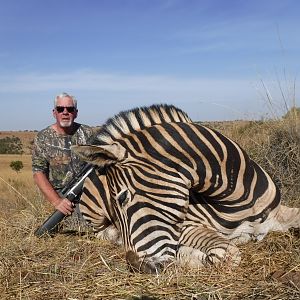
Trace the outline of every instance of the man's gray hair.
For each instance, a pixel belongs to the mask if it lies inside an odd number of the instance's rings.
[[[74,107],[77,109],[77,99],[75,97],[64,92],[60,94],[55,97],[54,102],[54,108],[56,108],[58,99],[60,98],[67,97],[71,98],[73,102]]]

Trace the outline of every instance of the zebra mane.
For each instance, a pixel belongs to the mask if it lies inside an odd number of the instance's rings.
[[[129,110],[121,112],[113,117],[108,119],[98,132],[97,132],[93,142],[95,144],[110,144],[116,139],[120,138],[123,134],[128,134],[135,131],[139,131],[145,128],[150,127],[154,125],[163,123],[180,122],[191,123],[192,121],[188,115],[180,109],[172,105],[162,104],[157,105],[153,105],[148,107],[139,107]]]

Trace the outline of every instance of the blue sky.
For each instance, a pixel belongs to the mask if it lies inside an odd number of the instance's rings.
[[[54,122],[52,108],[54,96],[64,91],[73,95],[78,99],[79,113],[77,121],[94,126],[102,124],[107,119],[122,110],[158,103],[167,103],[175,105],[186,111],[196,121],[247,119],[258,119],[272,115],[265,93],[270,93],[273,108],[280,114],[283,110],[282,89],[289,106],[299,90],[298,76],[300,64],[300,2],[284,0],[235,1],[231,0],[134,0],[130,1],[104,0],[0,0],[0,130],[39,130]]]

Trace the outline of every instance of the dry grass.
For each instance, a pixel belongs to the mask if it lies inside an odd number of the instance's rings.
[[[33,204],[27,199],[33,199],[37,197],[37,190],[34,185],[32,176],[31,167],[31,155],[2,155],[1,153],[0,158],[0,214],[8,214],[8,212],[15,210],[24,209],[31,206]],[[15,161],[19,160],[23,162],[24,168],[18,173],[12,170],[10,166],[11,161]]]
[[[0,156],[0,176],[19,191],[22,196],[13,191],[9,185],[0,180],[0,291],[1,299],[153,299],[191,299],[195,300],[214,299],[300,299],[300,248],[299,231],[269,234],[262,242],[250,243],[240,247],[242,254],[242,263],[238,268],[230,269],[226,267],[194,270],[170,266],[159,276],[132,273],[127,270],[123,249],[106,242],[96,240],[89,234],[65,232],[54,237],[39,239],[34,236],[34,231],[45,219],[51,211],[33,185],[30,167],[30,157],[24,156],[17,158],[23,161],[25,167],[19,174],[9,169],[10,160],[16,160],[16,156]],[[279,122],[241,122],[239,123],[220,123],[218,129],[236,140],[251,153],[251,156],[262,161],[269,170],[275,170],[274,176],[279,176],[284,191],[284,201],[299,206],[300,196],[299,185],[290,186],[291,182],[297,183],[300,178],[293,178],[298,170],[292,164],[300,165],[300,160],[298,155],[299,145],[297,138],[292,141],[289,135],[278,133],[291,128]],[[280,137],[274,149],[274,138]],[[281,168],[281,163],[285,160],[289,162]],[[287,140],[291,147],[286,146]],[[293,195],[291,200],[288,195]]]

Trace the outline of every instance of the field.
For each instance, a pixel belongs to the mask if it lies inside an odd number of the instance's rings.
[[[95,239],[90,232],[63,232],[54,236],[39,239],[34,236],[34,231],[47,217],[53,210],[47,205],[32,181],[29,147],[24,155],[0,155],[0,291],[1,299],[70,299],[171,299],[175,300],[188,299],[193,300],[216,299],[300,299],[300,250],[299,229],[284,233],[271,233],[262,242],[251,242],[240,247],[242,254],[242,261],[239,267],[231,269],[225,265],[218,267],[195,270],[191,270],[173,265],[168,267],[161,275],[148,275],[129,272],[127,268],[123,249],[106,242]],[[286,205],[300,207],[300,134],[299,119],[291,120],[260,122],[228,122],[207,124],[237,141],[257,161],[262,164],[274,178],[281,188],[283,201]],[[21,160],[25,167],[18,173],[10,169],[9,165],[12,160]]]

